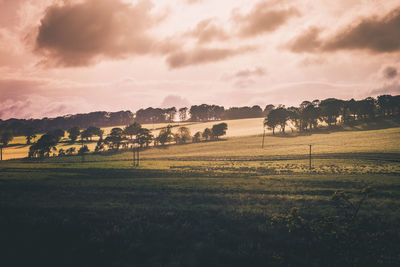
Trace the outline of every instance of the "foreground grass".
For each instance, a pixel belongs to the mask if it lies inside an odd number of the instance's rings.
[[[380,130],[347,132],[291,137],[267,137],[261,150],[261,136],[234,137],[224,141],[172,146],[146,150],[141,153],[141,168],[132,168],[131,151],[84,156],[84,163],[79,156],[49,158],[41,161],[17,160],[0,162],[0,248],[5,266],[266,266],[398,266],[400,262],[400,145],[400,128]],[[313,169],[308,169],[308,144],[313,144]],[[366,195],[361,191],[367,187],[373,188],[357,212],[358,203]]]
[[[376,169],[380,161],[353,159],[355,165],[362,165],[370,171],[355,167],[351,172],[338,172],[336,168],[307,171],[297,168],[305,163],[297,159],[265,162],[251,161],[181,161],[176,160],[146,160],[141,168],[134,169],[125,161],[75,163],[46,161],[42,162],[8,162],[0,164],[0,188],[1,192],[0,213],[0,226],[2,261],[9,266],[183,266],[395,266],[399,263],[400,215],[397,208],[400,203],[400,177],[398,171]],[[350,223],[343,214],[345,210],[336,206],[331,196],[338,191],[344,191],[355,204],[362,196],[361,189],[368,186],[373,188],[356,219]],[[336,166],[351,166],[348,160],[330,158],[321,160]],[[288,166],[295,166],[290,173]]]

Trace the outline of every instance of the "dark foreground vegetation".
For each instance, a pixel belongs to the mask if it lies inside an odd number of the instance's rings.
[[[0,245],[2,266],[398,266],[400,259],[400,215],[398,211],[400,193],[399,174],[312,174],[266,174],[264,169],[235,167],[235,163],[221,163],[224,167],[215,168],[209,164],[199,168],[186,164],[181,168],[159,169],[131,169],[127,167],[104,167],[103,162],[87,164],[51,163],[25,163],[16,161],[0,164],[0,189],[2,194],[0,204]]]

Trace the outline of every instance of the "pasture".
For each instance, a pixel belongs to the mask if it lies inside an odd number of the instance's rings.
[[[140,167],[133,169],[130,151],[97,155],[86,155],[83,163],[80,156],[54,157],[39,161],[13,160],[0,163],[1,216],[0,221],[1,249],[6,266],[38,265],[43,266],[397,266],[400,261],[400,178],[400,127],[382,130],[343,132],[297,136],[275,137],[268,135],[262,150],[260,135],[230,137],[223,141],[169,146],[144,150]],[[308,144],[313,144],[313,169],[308,169]]]

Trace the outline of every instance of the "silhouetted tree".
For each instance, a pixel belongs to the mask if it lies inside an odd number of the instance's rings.
[[[67,131],[69,134],[69,139],[72,141],[70,142],[75,142],[80,134],[80,128],[77,126],[75,126],[71,128]]]
[[[194,136],[193,137],[193,141],[194,143],[202,141],[201,140],[202,135],[201,132],[196,132]]]
[[[25,132],[26,144],[30,145],[33,138],[34,140],[37,137],[35,133],[35,129],[32,127],[28,127]]]
[[[33,158],[38,158],[49,157],[52,150],[55,151],[57,150],[56,146],[60,137],[50,134],[44,134],[46,135],[42,135],[40,139],[34,144],[30,147],[28,157]]]
[[[67,155],[73,155],[71,154],[75,153],[76,149],[75,147],[71,147],[67,149],[66,152]]]
[[[65,156],[66,155],[65,150],[61,148],[60,150],[59,148],[58,155],[59,156],[62,157],[60,156]]]
[[[134,123],[125,127],[123,131],[123,134],[129,136],[132,141],[133,139],[133,137],[139,134],[140,130],[142,129],[142,127],[140,123],[134,122]]]
[[[203,131],[202,135],[203,137],[206,141],[209,140],[210,137],[211,139],[212,133],[211,129],[207,128]]]
[[[377,99],[377,103],[379,107],[380,111],[383,116],[383,117],[393,115],[396,107],[396,104],[395,97],[394,97],[390,95],[379,95]]]
[[[123,130],[120,128],[113,128],[110,133],[105,139],[105,142],[109,145],[111,149],[116,150],[118,151],[120,147],[123,140]]]
[[[167,127],[161,130],[157,138],[157,143],[158,141],[161,145],[165,145],[165,143],[171,142],[171,141],[173,138],[171,130],[171,126],[169,124]]]
[[[150,130],[145,128],[140,128],[137,134],[136,135],[136,143],[138,143],[140,147],[146,146],[147,147],[149,146],[152,141],[153,141],[154,137]]]
[[[288,111],[284,107],[280,107],[271,111],[270,111],[264,123],[266,125],[273,130],[273,134],[275,134],[275,130],[276,126],[280,126],[282,132],[285,132],[285,128],[290,115]]]
[[[179,115],[180,121],[186,121],[187,119],[188,108],[186,107],[182,107],[184,108],[180,108],[179,111]]]
[[[78,151],[78,155],[81,155],[86,153],[90,151],[87,145],[85,145],[81,147],[80,148]]]
[[[62,138],[63,138],[65,134],[65,131],[61,129],[56,129],[54,130],[49,132],[46,134],[54,136],[57,140],[57,144],[61,139]]]
[[[321,111],[321,118],[330,126],[333,124],[337,125],[337,120],[341,113],[343,106],[343,101],[333,98],[330,98],[323,100],[319,103],[319,107]]]
[[[321,112],[319,107],[315,105],[315,102],[313,103],[306,101],[305,101],[301,104],[300,109],[300,117],[301,121],[302,129],[307,129],[308,126],[310,130],[317,127]]]
[[[191,136],[190,129],[186,127],[181,127],[179,128],[177,133],[180,135],[180,139],[181,143],[185,143],[191,140]]]
[[[228,128],[227,124],[225,123],[221,123],[219,124],[213,125],[212,130],[212,136],[217,140],[218,140],[220,136],[226,135],[226,131]]]

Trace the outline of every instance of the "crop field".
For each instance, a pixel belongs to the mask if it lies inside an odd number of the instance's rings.
[[[254,131],[251,136],[241,136],[241,130],[231,124],[231,135],[220,141],[152,148],[142,151],[140,167],[132,167],[132,155],[130,151],[94,155],[56,157],[35,161],[23,159],[0,162],[0,228],[2,260],[8,266],[274,266],[399,266],[400,256],[400,128],[379,130],[334,132],[299,136],[265,136],[265,147],[261,148],[262,137],[255,129],[259,121],[248,120],[248,124],[254,124]],[[309,148],[312,144],[312,170],[309,169]],[[194,124],[192,133],[197,129],[203,128],[205,124]]]

